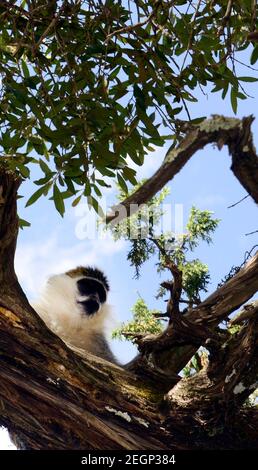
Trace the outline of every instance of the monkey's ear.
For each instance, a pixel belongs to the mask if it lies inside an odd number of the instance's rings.
[[[110,290],[109,283],[107,278],[103,272],[103,271],[100,270],[96,268],[87,267],[86,269],[87,273],[87,276],[91,277],[95,279],[96,279],[102,283],[107,292]]]
[[[109,283],[107,278],[103,272],[97,268],[89,266],[85,267],[80,266],[72,270],[66,271],[68,272],[64,273],[71,277],[76,277],[80,276],[92,278],[97,280],[102,283],[107,292],[109,291]]]

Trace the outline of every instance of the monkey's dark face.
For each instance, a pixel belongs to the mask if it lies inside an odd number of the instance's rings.
[[[85,277],[78,280],[77,285],[80,295],[79,299],[77,301],[82,307],[85,314],[90,316],[94,314],[99,311],[102,305],[106,302],[107,294],[106,290],[102,282],[93,278]]]

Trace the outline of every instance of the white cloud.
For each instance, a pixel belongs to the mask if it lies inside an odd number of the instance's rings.
[[[140,167],[130,160],[130,167],[136,170],[137,174],[137,179],[140,180],[144,178],[149,178],[160,166],[164,159],[167,149],[167,148],[158,147],[153,145],[154,151],[149,151],[146,155],[144,160],[144,164]]]
[[[122,241],[114,241],[110,238],[103,240],[99,239],[87,241],[79,242],[70,247],[62,245],[61,237],[54,233],[47,239],[34,242],[24,243],[18,245],[15,262],[16,270],[17,275],[22,286],[30,298],[38,294],[48,276],[52,274],[62,273],[79,265],[97,265],[104,268],[108,260],[114,254],[123,250],[126,242]]]

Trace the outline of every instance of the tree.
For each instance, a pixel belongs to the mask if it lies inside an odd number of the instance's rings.
[[[38,165],[44,175],[34,183],[39,187],[27,202],[28,207],[43,195],[50,194],[60,215],[64,214],[66,199],[71,197],[75,206],[83,196],[97,211],[101,203],[101,188],[115,178],[125,194],[129,184],[136,186],[135,173],[127,162],[132,160],[140,166],[150,145],[163,145],[167,138],[172,139],[172,144],[161,166],[155,174],[130,194],[106,216],[107,223],[113,226],[130,215],[130,205],[147,203],[178,173],[197,150],[210,143],[229,147],[233,173],[254,201],[258,202],[258,158],[253,144],[251,131],[252,117],[241,119],[220,117],[191,119],[189,105],[195,101],[195,89],[212,84],[214,92],[222,91],[222,99],[230,92],[232,108],[236,113],[238,100],[247,98],[242,82],[253,82],[256,78],[238,76],[238,52],[247,49],[252,66],[258,58],[256,1],[196,2],[147,0],[127,3],[122,1],[23,1],[1,2],[1,40],[0,44],[2,87],[0,108],[1,130],[0,193],[0,299],[1,402],[0,420],[16,437],[18,445],[34,449],[138,449],[257,448],[257,408],[243,405],[257,386],[257,320],[258,302],[246,303],[256,293],[258,285],[258,253],[205,300],[200,303],[195,291],[190,293],[189,304],[183,314],[179,307],[182,289],[181,269],[160,243],[156,245],[171,273],[174,282],[165,286],[170,293],[167,328],[158,334],[139,335],[136,339],[140,354],[124,369],[90,355],[82,361],[49,331],[30,306],[18,282],[14,269],[14,257],[19,222],[22,227],[27,222],[19,220],[16,209],[17,191],[23,180],[29,178],[31,166]],[[182,378],[179,374],[200,347],[204,345],[209,354],[196,373]],[[218,325],[243,306],[228,328],[221,329]]]

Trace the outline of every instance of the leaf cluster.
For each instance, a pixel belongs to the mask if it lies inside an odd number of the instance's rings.
[[[177,235],[170,232],[157,234],[154,230],[160,226],[161,219],[164,214],[163,201],[169,192],[165,187],[162,192],[153,198],[136,213],[121,222],[111,229],[116,240],[122,238],[129,241],[130,247],[127,257],[131,264],[135,269],[135,276],[139,278],[141,266],[154,256],[158,256],[158,271],[163,272],[167,269],[170,262],[175,266],[177,271],[181,273],[181,290],[179,302],[184,302],[190,306],[200,303],[200,292],[207,292],[207,288],[210,278],[208,267],[197,258],[189,259],[191,254],[201,241],[211,243],[213,234],[220,220],[212,218],[212,212],[192,207],[187,225],[187,232]],[[119,338],[123,335],[133,341],[133,335],[144,332],[155,332],[156,326],[158,333],[161,326],[160,322],[147,307],[143,300],[139,299],[133,308],[133,319],[128,324],[124,324],[115,333],[115,337]],[[167,289],[162,284],[155,298],[162,298],[168,295]],[[122,191],[118,199],[123,200],[124,196]],[[133,190],[128,194],[132,194]]]
[[[149,310],[145,302],[142,298],[139,298],[131,309],[133,314],[133,320],[127,323],[123,323],[120,327],[113,332],[112,337],[116,339],[130,339],[132,342],[137,334],[147,333],[152,334],[159,334],[162,330],[162,324],[160,320],[156,318],[154,314],[159,313],[155,310]]]
[[[177,118],[186,115],[190,118],[189,105],[197,101],[195,93],[198,88],[213,87],[212,92],[222,91],[222,99],[230,92],[233,109],[236,113],[238,100],[247,96],[241,84],[257,80],[255,76],[239,77],[237,70],[237,54],[251,45],[247,34],[256,27],[256,13],[251,0],[234,1],[229,16],[225,19],[227,1],[193,3],[189,1],[124,0],[34,1],[0,2],[0,59],[1,89],[0,114],[0,150],[6,165],[20,173],[23,178],[29,178],[31,165],[39,165],[42,175],[35,183],[38,187],[28,202],[28,206],[44,195],[50,195],[62,216],[65,209],[64,199],[72,198],[75,206],[84,196],[97,211],[103,187],[108,186],[107,178],[114,178],[124,191],[129,184],[136,184],[135,173],[130,164],[142,165],[150,145],[162,146],[167,138],[178,139]],[[258,58],[258,49],[255,43],[250,49],[250,62],[254,65]]]
[[[210,277],[208,267],[198,259],[190,259],[189,255],[196,249],[200,242],[204,241],[209,244],[212,240],[211,236],[214,232],[220,220],[212,217],[212,212],[207,210],[202,210],[192,207],[186,227],[186,233],[180,234],[175,234],[170,231],[166,233],[159,231],[162,226],[162,218],[165,212],[163,203],[169,192],[168,188],[165,188],[153,198],[137,212],[112,228],[113,236],[116,240],[121,238],[130,241],[130,248],[127,257],[131,264],[135,269],[135,277],[139,278],[141,266],[156,254],[159,258],[158,267],[158,272],[163,272],[166,268],[168,258],[174,263],[182,273],[182,285],[183,291],[189,301],[199,301],[199,296],[201,291],[206,292]],[[162,289],[158,292],[158,297],[164,296],[166,291]],[[119,199],[123,200],[125,195],[121,190]],[[135,189],[133,189],[127,194],[131,195]]]

